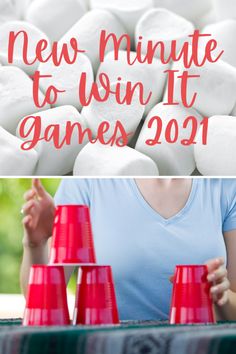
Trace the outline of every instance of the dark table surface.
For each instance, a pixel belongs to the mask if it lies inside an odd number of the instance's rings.
[[[0,320],[0,354],[236,354],[236,322],[232,323],[219,323],[215,325],[205,325],[171,326],[167,322],[147,321],[132,321],[124,322],[119,326],[99,326],[95,327],[79,326],[57,327],[21,327],[21,320],[13,319],[11,320]]]

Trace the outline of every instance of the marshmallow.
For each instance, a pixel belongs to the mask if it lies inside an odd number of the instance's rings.
[[[183,62],[175,62],[172,68],[174,70],[179,70],[178,75],[182,75],[184,71],[188,70],[189,75],[200,75],[200,77],[194,78],[190,78],[188,81],[187,98],[188,102],[191,102],[194,94],[198,93],[193,107],[204,116],[208,117],[221,114],[226,115],[230,114],[235,104],[236,99],[235,95],[236,89],[236,69],[230,65],[221,60],[217,61],[219,62],[213,63],[206,62],[201,68],[192,65],[190,69],[184,68]],[[175,79],[174,90],[174,99],[178,102],[182,102],[181,93],[181,79]]]
[[[140,0],[112,0],[114,1],[106,0],[90,0],[91,8],[96,8],[105,9],[110,11],[119,18],[119,19],[124,26],[130,36],[134,41],[134,34],[136,25],[141,16],[148,10],[153,7],[153,0],[147,0],[146,1]]]
[[[77,158],[74,167],[74,175],[79,176],[143,176],[158,176],[159,174],[158,170],[154,162],[148,157],[128,147],[106,146],[99,143],[93,144],[89,143],[82,149]]]
[[[206,13],[211,7],[211,0],[158,0],[154,0],[154,6],[158,8],[165,8],[171,11],[192,21],[196,19],[198,17]]]
[[[224,53],[221,58],[223,60],[234,66],[236,66],[236,50],[235,46],[236,28],[236,20],[229,19],[224,21],[209,25],[204,28],[202,32],[206,34],[211,34],[213,38],[217,41],[218,47],[218,52],[224,50]],[[206,44],[209,39],[209,36],[206,40],[201,39],[199,48],[204,45],[204,49]]]
[[[236,117],[228,116],[214,116],[209,119],[208,134],[208,138],[207,145],[203,145],[201,141],[202,139],[202,127],[199,131],[197,139],[197,143],[194,148],[195,157],[198,170],[205,176],[236,176],[236,153],[235,155],[236,147]]]
[[[25,14],[27,9],[30,5],[33,0],[10,0],[13,2],[17,16],[19,19],[23,20],[25,18]]]
[[[33,24],[47,34],[51,41],[57,41],[86,13],[84,6],[80,4],[78,0],[34,0],[29,7],[26,13],[26,20]]]
[[[90,8],[90,1],[88,0],[77,0],[78,3],[84,7],[85,11],[89,10]]]
[[[42,75],[46,75],[50,74],[52,76],[50,78],[40,79],[40,87],[44,93],[50,85],[54,85],[57,89],[61,90],[65,90],[65,92],[59,93],[57,100],[53,106],[72,105],[79,109],[82,107],[80,102],[79,95],[79,84],[82,72],[83,73],[84,71],[87,75],[86,84],[86,93],[88,97],[94,80],[92,65],[88,57],[80,53],[78,57],[74,64],[68,64],[64,61],[58,66],[54,65],[51,59],[46,63],[41,63],[39,66],[39,70]]]
[[[213,5],[216,11],[217,17],[220,20],[234,18],[232,19],[236,19],[236,4],[235,0],[211,0],[213,1]]]
[[[14,136],[1,127],[0,128],[0,147],[1,151],[0,156],[0,176],[24,176],[33,175],[38,159],[37,153],[34,149],[27,151],[22,150],[21,146],[23,141]]]
[[[214,8],[213,8],[209,11],[205,13],[207,14],[200,16],[194,20],[195,28],[200,30],[204,28],[204,27],[217,22],[217,20],[216,13]]]
[[[20,21],[10,21],[0,26],[0,59],[4,65],[9,65],[8,58],[8,53],[9,35],[11,31],[17,32],[22,30],[27,32],[28,38],[28,58],[32,61],[35,57],[35,51],[37,43],[41,39],[45,39],[49,41],[45,34],[38,29],[33,25],[26,22]],[[15,42],[14,51],[13,65],[17,66],[26,72],[27,74],[32,75],[37,69],[39,64],[37,61],[32,65],[28,65],[23,62],[23,57],[22,53],[23,47],[23,36],[21,33],[17,38]]]
[[[122,25],[116,18],[116,17],[107,11],[101,10],[96,9],[88,12],[61,38],[61,43],[69,43],[72,37],[77,38],[79,42],[80,48],[86,51],[86,55],[90,58],[94,69],[96,72],[100,63],[99,56],[99,51],[101,31],[106,29],[107,34],[114,33],[118,37],[125,33],[125,31]],[[112,41],[109,41],[107,47],[107,51],[112,50]],[[124,49],[124,44],[122,43],[121,49]]]
[[[114,52],[112,51],[105,56],[104,61],[100,66],[97,75],[97,82],[98,80],[99,74],[104,73],[108,75],[111,82],[116,82],[118,77],[122,77],[122,81],[126,82],[131,81],[133,85],[138,82],[142,82],[144,89],[145,97],[152,93],[151,99],[145,108],[145,115],[149,112],[151,108],[161,101],[163,94],[166,78],[166,74],[164,74],[164,71],[169,69],[169,65],[163,65],[159,59],[154,59],[151,65],[146,63],[142,64],[136,61],[134,65],[130,66],[127,62],[127,51],[119,51],[119,59],[114,61]],[[133,61],[136,55],[136,52],[131,52],[131,60]]]
[[[0,25],[8,21],[10,21],[16,19],[16,12],[14,7],[11,1],[12,0],[0,0]]]
[[[0,67],[0,126],[9,131],[10,133],[15,134],[18,123],[23,116],[29,115],[33,112],[41,110],[35,106],[33,99],[33,95],[32,82],[30,79],[23,71],[16,67],[8,67]],[[39,96],[40,101],[43,101],[44,96],[40,91]],[[48,104],[46,107],[47,108],[51,107]]]
[[[121,122],[127,134],[128,133],[134,133],[136,130],[142,118],[144,111],[144,106],[140,103],[139,99],[139,95],[138,91],[135,91],[130,105],[126,104],[119,104],[117,103],[115,95],[110,95],[107,101],[103,102],[99,102],[93,98],[89,105],[83,108],[82,113],[86,120],[88,127],[92,130],[93,136],[96,136],[97,131],[100,124],[104,121],[110,122],[110,130],[104,135],[106,138],[110,138],[114,132],[117,121]],[[120,86],[121,97],[123,98],[126,93],[126,84],[121,81]],[[99,93],[101,97],[104,97],[105,91],[103,88],[99,88]],[[111,90],[115,92],[116,83],[111,83]]]
[[[187,109],[182,106],[167,106],[162,103],[160,103],[151,110],[145,121],[136,145],[136,149],[154,160],[159,168],[160,175],[170,176],[177,175],[191,175],[196,167],[194,159],[193,149],[193,145],[185,146],[180,143],[184,139],[189,139],[191,135],[192,127],[190,123],[187,129],[183,129],[183,123],[186,118],[190,116],[194,116],[200,124],[202,118],[194,109]],[[166,128],[171,119],[176,119],[179,127],[179,136],[178,141],[172,144],[167,142],[165,136]],[[147,128],[150,121],[155,116],[160,117],[163,125],[159,141],[162,143],[151,146],[146,144],[146,140],[153,139],[156,135],[157,127],[157,123],[153,123],[151,128]],[[171,136],[175,135],[173,127]]]
[[[77,129],[75,128],[69,145],[65,145],[59,149],[55,147],[52,141],[48,142],[44,140],[38,142],[35,148],[39,156],[39,161],[36,168],[35,175],[65,175],[71,172],[76,158],[80,151],[89,140],[84,139],[83,143],[79,145]],[[75,123],[79,123],[84,131],[86,126],[83,118],[75,108],[71,106],[62,106],[31,115],[41,116],[41,132],[40,136],[43,137],[47,128],[51,125],[59,125],[60,135],[60,143],[65,137],[67,122]],[[32,122],[28,121],[26,124],[26,131],[30,128]],[[33,137],[33,132],[24,140],[31,140]],[[19,128],[22,121],[19,124],[17,131],[17,136],[20,137],[19,132]]]
[[[194,29],[193,24],[188,21],[182,17],[174,13],[162,8],[152,9],[146,12],[141,18],[137,24],[136,29],[136,42],[138,43],[140,35],[142,38],[143,48],[146,50],[149,41],[154,41],[152,42],[160,41],[164,42],[166,50],[166,57],[169,57],[171,49],[171,42],[176,39],[177,43],[177,47],[176,49],[178,52],[181,48],[184,42],[188,41],[188,36],[194,33]]]

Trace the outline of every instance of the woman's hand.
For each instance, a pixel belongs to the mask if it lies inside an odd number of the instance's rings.
[[[52,234],[53,223],[54,219],[55,208],[53,199],[46,191],[42,185],[39,179],[33,179],[32,185],[32,189],[31,189],[25,193],[24,198],[26,202],[23,206],[22,210],[24,217],[22,221],[24,228],[24,233],[23,244],[28,247],[37,247],[46,243],[48,239]]]
[[[208,271],[209,273],[207,279],[208,281],[213,283],[213,285],[210,290],[211,295],[214,302],[216,304],[220,306],[224,306],[228,301],[228,295],[230,287],[230,283],[227,277],[227,271],[224,265],[224,261],[223,258],[215,258],[217,259],[212,259],[206,262],[207,268],[208,266]],[[169,277],[169,280],[173,283],[174,279],[174,275],[173,275]]]
[[[223,306],[227,303],[229,299],[229,295],[230,283],[227,277],[227,272],[226,268],[224,264],[224,259],[222,258],[218,258],[207,261],[206,263],[208,270],[209,273],[207,278],[209,282],[210,282],[214,283],[210,290],[211,295],[213,300],[215,304],[219,306]]]

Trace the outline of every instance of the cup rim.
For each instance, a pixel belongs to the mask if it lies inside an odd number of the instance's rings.
[[[37,269],[35,268],[47,269],[55,267],[53,268],[59,268],[58,265],[54,264],[53,265],[45,264],[35,264],[31,265],[31,268]]]
[[[96,264],[92,265],[94,264],[88,265],[84,264],[86,265],[82,265],[79,267],[83,268],[81,267],[86,268],[84,267],[92,268],[90,267],[99,268],[106,268],[104,267],[108,268],[111,268],[111,265],[100,265]]]
[[[55,207],[59,208],[60,207],[70,207],[79,208],[83,209],[81,208],[87,208],[85,209],[89,208],[89,206],[84,204],[59,204]]]
[[[207,268],[207,265],[203,264],[199,265],[201,264],[197,264],[195,265],[193,264],[189,265],[185,264],[187,265],[176,265],[176,269],[177,267],[180,268],[204,268],[202,267]]]

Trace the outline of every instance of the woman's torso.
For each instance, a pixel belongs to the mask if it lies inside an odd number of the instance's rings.
[[[185,206],[175,215],[167,220],[161,217],[144,199],[133,179],[97,179],[93,180],[78,180],[64,181],[59,189],[56,198],[56,204],[62,204],[73,203],[90,205],[91,217],[98,264],[110,264],[113,269],[119,309],[121,319],[168,319],[172,286],[169,280],[174,271],[176,264],[201,264],[212,258],[222,256],[226,259],[226,250],[222,231],[226,208],[222,202],[222,180],[193,180],[191,192]]]

